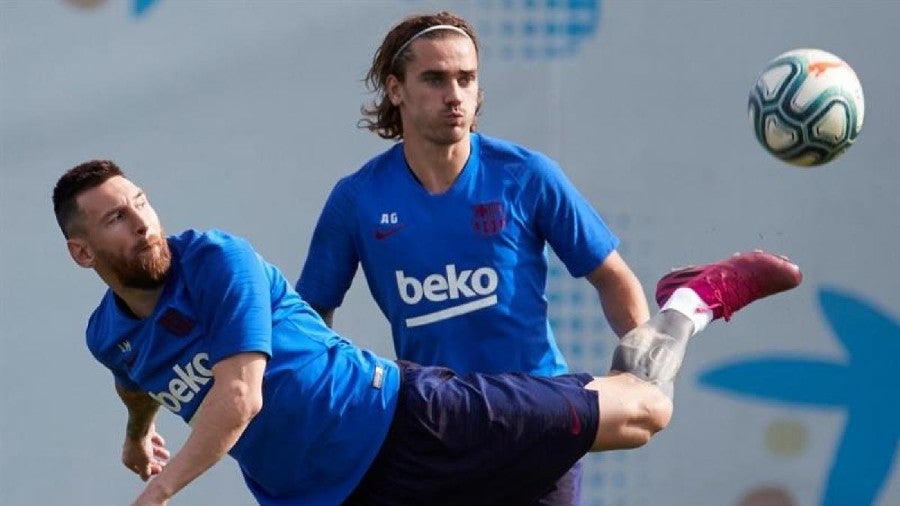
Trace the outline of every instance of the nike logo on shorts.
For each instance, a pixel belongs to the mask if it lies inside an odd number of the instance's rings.
[[[567,401],[572,419],[572,424],[569,430],[570,434],[574,436],[580,435],[582,428],[580,418],[576,410],[574,405]]]

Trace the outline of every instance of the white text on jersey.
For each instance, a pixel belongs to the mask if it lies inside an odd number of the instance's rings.
[[[168,390],[157,393],[148,393],[151,398],[174,413],[178,413],[181,409],[183,403],[190,402],[205,384],[213,377],[213,373],[204,363],[208,363],[209,357],[207,353],[197,353],[190,362],[184,365],[176,365],[171,368],[176,375],[168,382]]]
[[[430,274],[421,281],[413,277],[407,277],[401,269],[395,272],[399,294],[404,303],[412,305],[419,303],[423,298],[432,302],[439,302],[463,298],[466,301],[458,305],[428,314],[406,319],[407,327],[414,327],[436,322],[497,304],[496,290],[499,280],[497,272],[489,267],[463,270],[457,273],[455,264],[447,264],[445,268],[445,274],[441,273]],[[476,297],[480,297],[474,300],[468,300]]]

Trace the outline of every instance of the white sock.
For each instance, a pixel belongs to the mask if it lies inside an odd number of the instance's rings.
[[[674,310],[684,315],[692,321],[694,329],[692,335],[699,333],[713,320],[713,312],[701,298],[691,289],[682,287],[675,290],[671,296],[661,308],[660,311],[669,309]]]

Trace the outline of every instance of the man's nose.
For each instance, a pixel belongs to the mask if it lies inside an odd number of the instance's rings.
[[[149,228],[150,222],[148,218],[145,214],[139,211],[133,211],[133,221],[136,233],[142,236],[146,235]]]
[[[445,102],[449,104],[457,104],[461,103],[462,92],[462,88],[455,81],[451,81],[447,94],[445,98]]]

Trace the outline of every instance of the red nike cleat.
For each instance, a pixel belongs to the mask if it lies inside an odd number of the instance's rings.
[[[794,288],[800,284],[802,277],[799,267],[784,257],[757,250],[751,252],[737,253],[726,259],[715,263],[699,266],[693,266],[672,271],[661,278],[657,284],[656,301],[662,307],[675,290],[682,287],[690,288],[702,299],[713,312],[713,319],[724,318],[727,322],[734,313],[753,301]]]

